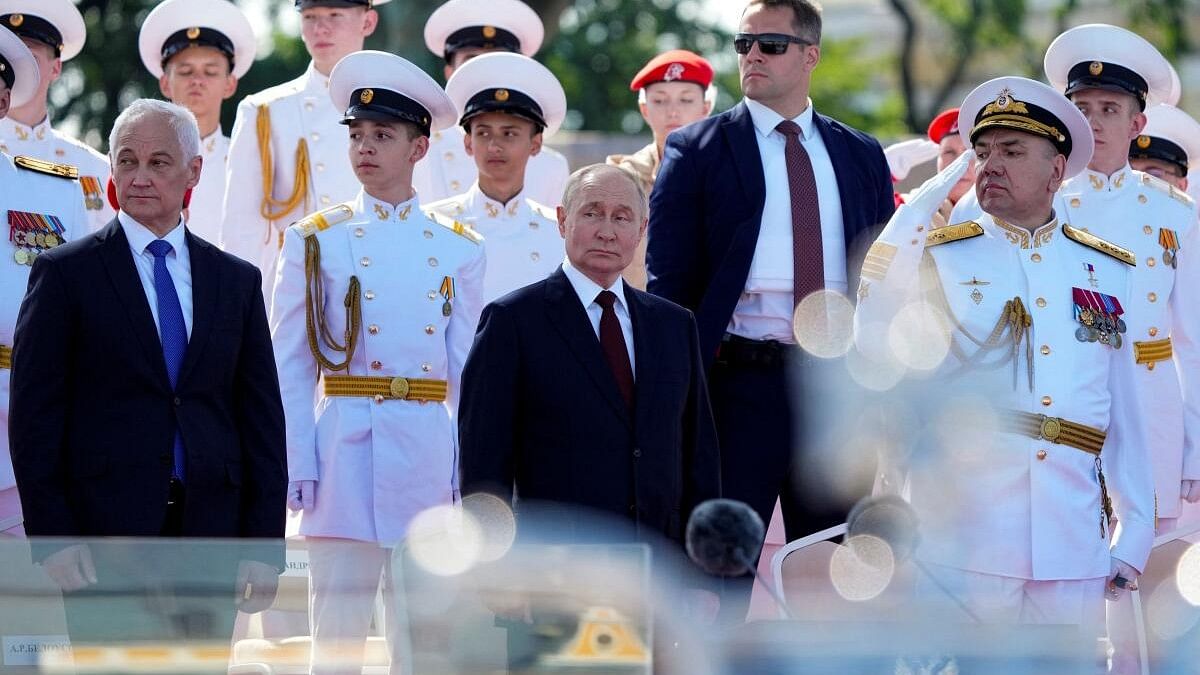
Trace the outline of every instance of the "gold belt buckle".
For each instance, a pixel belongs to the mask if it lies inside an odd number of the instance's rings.
[[[394,377],[390,383],[390,394],[393,398],[404,400],[408,395],[410,390],[410,386],[407,378],[403,377]]]
[[[1062,431],[1062,426],[1059,419],[1043,415],[1041,418],[1040,433],[1042,438],[1053,443],[1057,443]]]

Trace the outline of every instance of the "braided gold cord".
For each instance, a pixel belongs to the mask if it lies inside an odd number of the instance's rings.
[[[348,290],[343,303],[346,311],[344,343],[340,344],[331,336],[326,318],[324,291],[320,276],[320,248],[317,236],[305,237],[305,308],[306,328],[310,350],[320,367],[331,372],[348,371],[361,331],[361,304],[360,282],[356,276],[351,277]],[[340,362],[334,362],[325,356],[320,346],[319,340],[335,352],[344,353],[345,359]]]
[[[271,151],[271,126],[269,105],[259,105],[256,122],[256,132],[262,172],[263,199],[260,208],[260,214],[264,219],[273,222],[281,219],[303,203],[304,211],[308,211],[309,157],[305,138],[299,139],[295,154],[295,172],[291,196],[279,201],[273,197],[274,181],[274,169]],[[269,227],[264,243],[271,241],[271,232]]]

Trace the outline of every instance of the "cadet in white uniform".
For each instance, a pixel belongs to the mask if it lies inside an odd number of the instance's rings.
[[[263,274],[264,294],[270,311],[271,286],[284,230],[304,215],[352,199],[360,187],[346,161],[348,146],[345,131],[338,126],[342,111],[335,109],[329,97],[329,72],[343,56],[362,49],[365,38],[374,32],[379,17],[372,8],[389,0],[295,0],[301,15],[302,38],[312,60],[306,72],[297,79],[248,96],[239,105],[228,152],[226,184],[237,188],[226,190],[221,229],[221,248],[259,266]]]
[[[355,198],[307,217],[286,231],[274,292],[271,325],[287,422],[290,509],[301,512],[299,531],[309,539],[314,672],[356,672],[372,612],[375,586],[383,569],[394,665],[407,656],[403,615],[390,605],[403,588],[394,578],[389,549],[403,541],[413,516],[430,507],[452,504],[456,490],[456,412],[460,374],[481,312],[485,257],[479,236],[460,224],[442,225],[426,216],[411,185],[412,167],[428,149],[428,133],[455,123],[454,105],[433,80],[402,57],[366,50],[346,57],[332,72],[330,94],[349,127],[349,160],[362,186]],[[349,658],[340,670],[326,665],[338,653]]]
[[[1051,208],[1058,182],[1082,171],[1094,146],[1087,121],[1065,98],[1044,84],[1011,76],[990,81],[974,90],[961,105],[961,136],[978,161],[976,188],[984,213],[983,219],[930,230],[930,219],[967,167],[971,155],[965,155],[915,193],[894,216],[866,256],[855,317],[856,344],[875,360],[898,358],[892,322],[911,301],[944,314],[951,343],[946,359],[931,372],[941,412],[960,399],[947,393],[950,386],[964,383],[989,397],[997,433],[983,436],[977,420],[951,419],[957,427],[908,463],[911,499],[925,527],[917,555],[940,581],[984,621],[1074,624],[1097,636],[1102,629],[1106,588],[1114,595],[1119,579],[1132,581],[1146,563],[1153,537],[1151,474],[1143,454],[1146,442],[1135,400],[1134,367],[1122,322],[1135,264],[1132,254],[1089,233]],[[1120,528],[1113,531],[1108,492],[1119,507]],[[943,597],[931,584],[925,599]],[[924,355],[931,349],[927,340],[915,348]]]
[[[540,49],[544,35],[544,26],[535,12],[519,0],[450,0],[436,10],[427,21],[424,32],[425,44],[431,52],[445,59],[444,76],[448,81],[457,68],[479,54],[498,51],[518,53],[531,57]],[[418,165],[412,182],[426,204],[463,193],[475,182],[478,168],[464,149],[464,131],[458,126],[433,134],[428,158]],[[558,207],[570,171],[566,158],[552,148],[542,147],[541,151],[529,161],[526,170],[527,196],[538,203]]]
[[[1151,44],[1124,29],[1099,23],[1076,27],[1060,35],[1048,48],[1045,59],[1046,74],[1053,87],[1066,93],[1089,119],[1100,143],[1086,171],[1063,185],[1057,207],[1083,228],[1134,252],[1138,260],[1127,321],[1132,349],[1125,356],[1135,361],[1141,387],[1147,392],[1143,416],[1150,438],[1147,449],[1156,480],[1156,511],[1160,533],[1172,528],[1181,512],[1182,493],[1200,490],[1189,479],[1200,479],[1200,461],[1195,446],[1200,436],[1200,383],[1179,374],[1200,372],[1200,249],[1194,205],[1183,189],[1129,167],[1129,143],[1136,145],[1146,123],[1145,106],[1171,96],[1172,67]]]
[[[5,214],[9,242],[0,258],[0,450],[0,537],[24,535],[22,513],[9,453],[8,434],[8,410],[12,343],[17,314],[26,289],[30,267],[38,254],[87,233],[87,225],[83,203],[78,197],[77,179],[73,175],[74,167],[23,157],[15,159],[0,152],[0,211]],[[25,104],[36,93],[40,77],[36,59],[19,37],[0,26],[0,119],[13,106]]]
[[[221,104],[235,93],[238,81],[253,64],[256,48],[254,33],[246,16],[228,0],[166,0],[153,9],[142,24],[139,35],[139,49],[142,61],[147,70],[158,79],[161,91],[166,98],[189,109],[196,117],[200,129],[203,166],[200,181],[192,193],[185,217],[188,229],[211,243],[219,244],[219,240],[229,140],[220,127]]]
[[[527,57],[509,52],[480,55],[457,70],[447,84],[446,91],[456,107],[461,127],[467,131],[467,151],[478,168],[478,180],[463,194],[428,205],[428,209],[446,221],[462,221],[484,237],[488,262],[484,285],[484,302],[489,302],[517,289],[548,277],[565,259],[564,241],[558,230],[556,209],[528,198],[526,165],[542,146],[542,140],[556,132],[566,112],[566,100],[561,85],[547,68]]]
[[[85,144],[53,128],[48,114],[47,99],[49,87],[61,76],[63,63],[70,60],[80,52],[86,40],[86,28],[80,12],[70,0],[0,0],[0,23],[18,35],[30,49],[38,62],[41,80],[32,97],[24,104],[11,107],[7,119],[0,120],[0,151],[14,156],[25,156],[76,167],[81,200],[88,214],[89,228],[94,232],[107,224],[116,214],[104,196],[111,171],[107,157]]]

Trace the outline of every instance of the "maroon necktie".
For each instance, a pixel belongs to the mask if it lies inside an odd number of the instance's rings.
[[[615,312],[614,307],[617,297],[612,291],[604,290],[595,299],[603,310],[599,326],[599,340],[603,352],[616,381],[618,388],[628,407],[632,410],[634,398],[634,376],[622,329]]]
[[[785,154],[790,195],[793,241],[793,278],[794,306],[809,294],[823,289],[825,284],[820,214],[817,189],[810,157],[800,141],[801,129],[794,121],[784,120],[775,129],[786,137]]]

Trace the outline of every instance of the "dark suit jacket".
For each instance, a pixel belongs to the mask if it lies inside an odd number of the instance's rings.
[[[157,329],[123,229],[115,219],[100,232],[39,255],[33,267],[15,330],[9,429],[12,456],[28,535],[63,537],[158,536],[163,525],[172,460],[173,430],[179,428],[186,450],[186,494],[182,531],[186,536],[220,538],[282,538],[287,480],[283,414],[258,270],[187,232],[193,289],[193,328],[175,392],[171,390]],[[268,563],[282,568],[282,548],[273,548]]]
[[[663,161],[650,200],[648,259],[649,291],[695,311],[705,363],[711,361],[745,287],[760,230],[765,198],[765,182],[754,126],[746,104],[742,102],[727,112],[684,127],[668,136]],[[844,222],[850,289],[857,287],[854,249],[892,216],[894,205],[891,175],[879,143],[872,137],[817,113],[813,120],[827,148],[837,179]]]
[[[692,313],[673,304],[625,285],[633,325],[637,408],[632,416],[621,395],[584,308],[561,268],[548,278],[499,299],[485,308],[463,375],[459,419],[462,493],[486,491],[513,502],[519,520],[537,502],[567,504],[619,516],[622,521],[679,542],[693,506],[720,493],[720,461]],[[579,540],[598,533],[561,506],[554,518],[556,527],[578,527]]]

